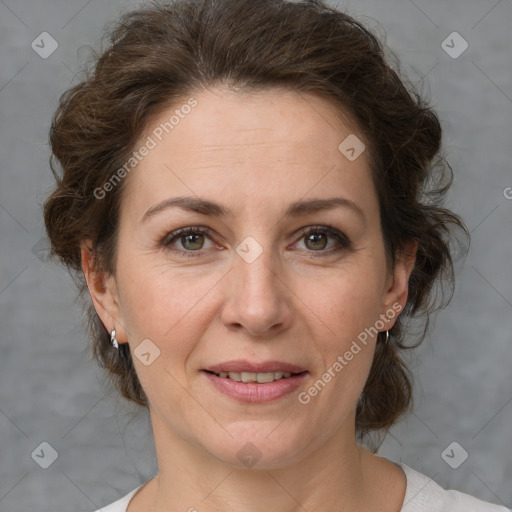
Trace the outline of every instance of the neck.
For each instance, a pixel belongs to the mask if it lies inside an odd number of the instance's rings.
[[[153,411],[152,421],[159,471],[151,483],[151,489],[146,498],[147,510],[158,512],[172,510],[222,512],[235,509],[240,512],[302,512],[306,510],[336,510],[341,512],[371,510],[375,504],[376,484],[376,457],[355,443],[354,418],[347,418],[347,422],[328,439],[316,446],[311,446],[308,454],[283,465],[279,463],[243,468],[234,464],[229,464],[211,455],[196,443],[176,436]],[[379,491],[383,490],[381,477]],[[139,509],[130,506],[129,511]],[[382,500],[379,508],[383,511]]]

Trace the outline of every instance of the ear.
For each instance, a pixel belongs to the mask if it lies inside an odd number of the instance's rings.
[[[95,267],[94,255],[91,240],[84,240],[81,244],[81,258],[82,268],[93,304],[96,311],[106,329],[110,333],[115,327],[116,333],[116,338],[120,344],[127,341],[126,333],[121,321],[121,313],[116,285],[114,276],[110,275],[103,271],[98,271]]]
[[[400,313],[406,306],[408,295],[408,288],[409,278],[415,264],[417,248],[417,241],[411,241],[406,246],[402,252],[397,257],[393,271],[388,280],[386,286],[386,291],[383,302],[384,314],[391,309],[396,313],[391,320],[387,328],[391,329]]]

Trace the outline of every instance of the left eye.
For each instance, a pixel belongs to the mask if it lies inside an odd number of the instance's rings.
[[[351,243],[349,239],[345,234],[330,226],[315,226],[307,228],[300,233],[300,240],[304,240],[306,247],[310,248],[309,252],[315,252],[319,254],[311,254],[311,256],[316,257],[328,256],[351,248]],[[326,248],[328,238],[334,239],[336,243],[328,249],[324,249]]]
[[[315,251],[320,251],[326,248],[328,242],[328,238],[332,238],[336,235],[331,236],[328,232],[319,230],[309,230],[305,235],[301,236],[301,240],[303,240],[306,247]]]

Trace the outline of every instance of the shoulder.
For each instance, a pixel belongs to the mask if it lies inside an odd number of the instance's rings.
[[[107,506],[98,509],[93,512],[126,512],[127,507],[131,499],[134,495],[144,484],[141,485],[134,489],[124,496],[116,501]]]
[[[405,472],[407,479],[407,487],[402,508],[400,512],[510,512],[509,508],[483,501],[472,496],[456,490],[445,490],[430,478],[401,463],[397,463]]]

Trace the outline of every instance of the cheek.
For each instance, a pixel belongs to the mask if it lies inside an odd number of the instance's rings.
[[[207,295],[219,278],[213,279],[211,275],[195,279],[183,273],[178,269],[171,269],[153,261],[149,264],[150,258],[139,258],[139,261],[125,261],[123,268],[124,275],[120,275],[120,282],[124,283],[120,291],[123,319],[127,328],[129,343],[135,370],[143,388],[152,404],[167,403],[172,396],[176,407],[183,393],[182,383],[186,382],[185,368],[187,360],[201,338],[210,321],[206,309],[208,304]],[[143,351],[137,347],[143,342],[150,352],[150,363],[146,365],[137,355]],[[149,339],[156,349],[145,341]]]
[[[350,401],[359,394],[366,380],[373,359],[375,342],[375,322],[379,319],[381,295],[379,276],[375,268],[368,266],[364,272],[355,269],[335,275],[331,279],[324,281],[325,286],[321,288],[318,284],[308,286],[309,294],[305,302],[312,311],[311,317],[318,329],[313,336],[317,353],[321,354],[323,371],[324,382],[331,382],[335,385],[328,384],[333,393],[335,388],[338,397],[344,397]]]
[[[175,356],[178,352],[185,353],[191,348],[186,340],[192,340],[195,334],[202,330],[208,318],[206,312],[208,301],[207,296],[218,283],[220,277],[213,273],[205,274],[200,276],[184,269],[174,268],[155,260],[139,257],[141,258],[125,259],[120,267],[119,281],[124,284],[120,290],[123,317],[128,331],[128,338],[135,346],[147,337],[156,344],[162,352],[171,345]]]
[[[350,270],[334,275],[324,282],[325,286],[320,287],[313,283],[308,286],[309,292],[306,302],[314,313],[322,320],[331,337],[346,342],[355,337],[366,329],[374,325],[379,316],[382,298],[382,290],[380,286],[380,278],[374,268],[368,267],[364,269]]]

